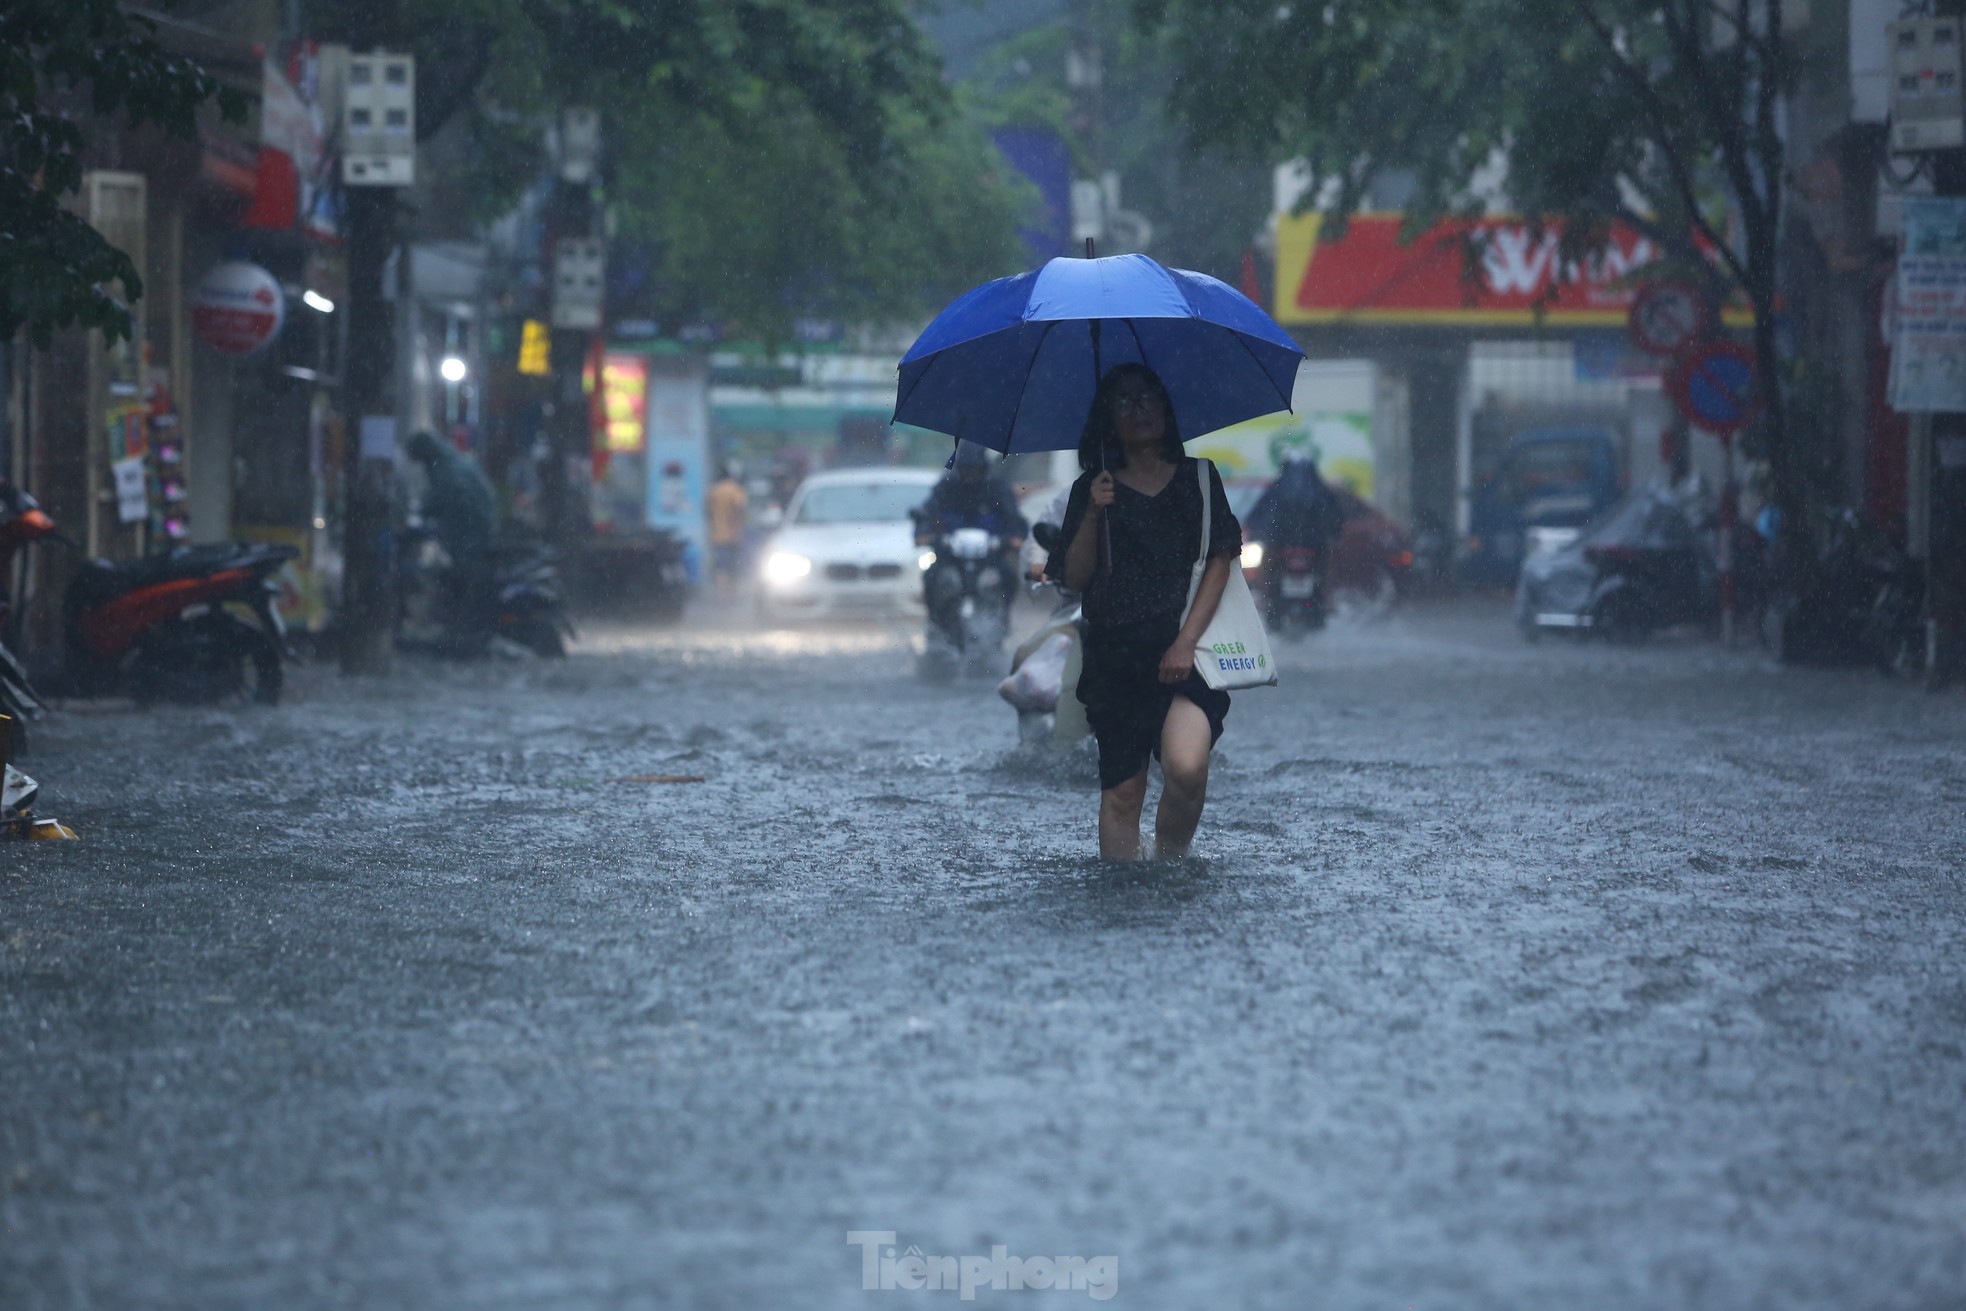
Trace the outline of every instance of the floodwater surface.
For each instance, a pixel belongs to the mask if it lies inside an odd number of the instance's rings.
[[[990,682],[920,683],[905,634],[877,627],[758,633],[735,625],[593,630],[566,662],[402,663],[386,680],[302,668],[278,709],[76,710],[42,727],[27,767],[83,841],[0,851],[0,1307],[237,1308],[877,1307],[960,1295],[862,1288],[889,1231],[895,1255],[1077,1259],[1111,1286],[975,1293],[1003,1305],[1494,1308],[1942,1308],[1966,1297],[1966,705],[1859,674],[1773,670],[1755,654],[1671,641],[1640,650],[1516,643],[1497,613],[1441,608],[1320,635],[1283,652],[1284,686],[1235,696],[1195,860],[1120,868],[1092,860],[1096,774],[1089,753],[1022,749]]]

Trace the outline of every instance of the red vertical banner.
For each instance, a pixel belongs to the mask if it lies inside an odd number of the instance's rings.
[[[609,454],[639,454],[646,449],[648,386],[648,368],[645,356],[626,353],[609,353],[602,358],[602,422],[599,446]]]

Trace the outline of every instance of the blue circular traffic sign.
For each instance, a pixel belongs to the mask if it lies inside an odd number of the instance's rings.
[[[1694,343],[1679,354],[1666,375],[1666,387],[1679,412],[1697,426],[1722,435],[1730,434],[1749,424],[1760,412],[1763,400],[1755,357],[1747,348],[1731,341],[1709,340]]]

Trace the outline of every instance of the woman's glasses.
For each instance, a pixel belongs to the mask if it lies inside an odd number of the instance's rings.
[[[1143,391],[1121,393],[1115,397],[1113,408],[1116,416],[1127,416],[1147,413],[1154,407],[1163,404],[1162,399],[1157,393]]]

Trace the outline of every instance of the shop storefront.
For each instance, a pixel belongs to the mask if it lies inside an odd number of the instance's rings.
[[[1618,446],[1624,477],[1641,480],[1659,468],[1660,438],[1672,424],[1657,361],[1627,345],[1627,325],[1634,293],[1661,254],[1650,241],[1631,231],[1614,231],[1600,256],[1574,265],[1563,261],[1561,229],[1503,217],[1442,223],[1406,241],[1400,214],[1361,214],[1337,237],[1319,214],[1277,216],[1277,271],[1272,311],[1316,359],[1370,360],[1375,374],[1371,437],[1374,499],[1401,521],[1432,520],[1466,529],[1469,491],[1515,433],[1540,425],[1575,424],[1599,428]],[[1695,461],[1719,475],[1719,443],[1706,437],[1694,443]],[[1744,316],[1729,312],[1728,325],[1745,326]]]

